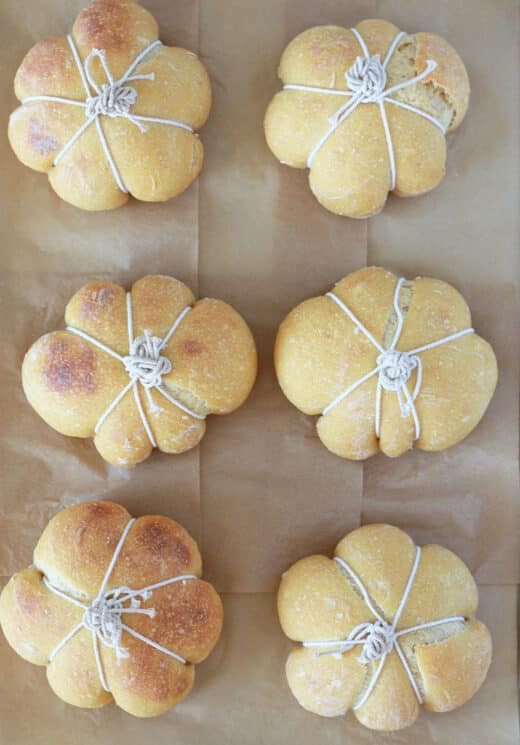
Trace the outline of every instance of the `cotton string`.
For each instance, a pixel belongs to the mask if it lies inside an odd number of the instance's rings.
[[[359,660],[363,665],[380,660],[379,664],[361,697],[353,707],[354,711],[361,708],[370,696],[381,674],[388,655],[395,649],[406,672],[419,703],[422,704],[422,696],[398,639],[410,633],[454,622],[465,622],[464,616],[452,616],[410,627],[397,631],[397,626],[408,601],[418,568],[421,555],[421,547],[416,547],[415,557],[407,583],[398,608],[391,623],[387,622],[385,618],[379,613],[361,580],[347,562],[337,556],[333,559],[345,570],[358,589],[366,605],[375,617],[375,621],[362,623],[356,626],[345,640],[312,641],[302,642],[305,648],[332,648],[317,654],[319,656],[333,654],[341,655],[358,645],[362,647]]]
[[[376,436],[380,438],[382,390],[393,391],[397,395],[402,418],[412,415],[415,427],[415,440],[420,439],[421,427],[415,403],[422,387],[423,365],[420,354],[426,351],[456,340],[474,332],[474,328],[468,328],[427,344],[408,351],[396,350],[403,327],[404,318],[399,305],[400,291],[405,279],[400,277],[394,293],[393,305],[397,318],[397,327],[390,347],[386,349],[379,343],[341,299],[332,292],[326,293],[350,319],[379,351],[377,366],[352,384],[327,406],[322,412],[324,416],[328,413],[360,386],[373,377],[378,374],[375,421]],[[411,394],[407,384],[412,372],[416,369],[417,373],[414,390]]]
[[[154,389],[175,406],[193,418],[203,420],[207,417],[198,414],[173,397],[162,385],[162,377],[172,371],[171,361],[160,353],[167,345],[182,321],[190,310],[190,306],[185,307],[175,320],[164,339],[152,335],[151,331],[146,329],[143,336],[134,338],[131,293],[127,293],[126,297],[129,350],[129,354],[123,357],[112,349],[80,329],[70,326],[66,327],[68,331],[82,338],[119,361],[124,367],[129,377],[129,382],[113,400],[99,418],[95,427],[96,434],[106,419],[118,405],[127,393],[132,388],[138,412],[152,447],[158,447],[142,405],[139,393],[138,382],[142,385],[147,396],[151,411],[158,410],[151,396],[151,390]]]
[[[425,78],[437,67],[437,62],[428,59],[425,71],[412,78],[386,89],[387,77],[387,67],[400,41],[406,35],[403,31],[396,35],[382,64],[379,54],[371,56],[363,38],[356,28],[351,28],[362,50],[364,57],[358,56],[355,62],[345,74],[346,81],[350,91],[337,90],[296,84],[285,84],[283,90],[297,90],[307,92],[341,96],[349,98],[329,119],[330,126],[314,147],[307,160],[307,167],[310,168],[317,154],[335,131],[356,109],[360,104],[375,103],[379,106],[388,148],[391,174],[390,192],[394,190],[396,183],[396,169],[393,143],[385,107],[386,103],[411,111],[430,121],[445,135],[447,130],[439,120],[422,110],[391,97],[393,93],[413,85]]]
[[[112,118],[126,118],[139,128],[144,133],[148,128],[144,122],[157,123],[177,127],[193,133],[193,128],[185,123],[171,119],[137,115],[130,112],[137,99],[137,90],[125,83],[138,80],[155,80],[155,73],[133,74],[138,65],[157,47],[161,45],[160,40],[154,41],[137,56],[121,78],[115,81],[107,62],[105,50],[92,49],[83,64],[71,35],[67,35],[67,39],[86,93],[85,102],[56,96],[44,95],[27,96],[22,100],[22,104],[38,101],[48,101],[67,104],[85,109],[86,120],[63,147],[53,161],[55,167],[63,157],[90,126],[95,122],[98,136],[115,181],[122,192],[128,192],[111,152],[101,122],[101,116],[108,116]],[[99,86],[91,75],[91,63],[97,57],[100,61],[108,82]]]
[[[62,639],[49,656],[50,663],[62,648],[83,628],[91,632],[95,659],[102,687],[107,692],[111,692],[106,680],[101,660],[99,644],[115,650],[117,661],[129,657],[129,652],[122,644],[122,634],[124,630],[144,643],[186,665],[187,660],[178,654],[164,647],[122,622],[122,616],[126,614],[139,614],[154,618],[155,608],[141,608],[141,603],[148,600],[156,589],[180,582],[184,584],[189,580],[199,579],[196,575],[186,574],[167,579],[137,590],[133,590],[125,586],[107,590],[107,585],[126,539],[135,519],[131,519],[125,527],[108,567],[96,598],[89,605],[62,591],[44,577],[43,582],[51,592],[71,603],[84,609],[82,620]]]

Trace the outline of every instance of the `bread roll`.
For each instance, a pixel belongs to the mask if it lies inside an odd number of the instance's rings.
[[[433,189],[444,178],[446,157],[445,133],[454,130],[462,122],[468,106],[469,82],[463,62],[447,41],[432,33],[402,34],[394,24],[380,19],[363,21],[353,31],[331,25],[308,29],[292,40],[283,53],[278,73],[285,87],[272,100],[267,110],[264,125],[267,144],[280,162],[295,168],[310,168],[309,181],[313,193],[325,208],[337,214],[357,218],[368,217],[382,211],[390,191],[400,196],[415,196]]]
[[[399,730],[412,724],[418,716],[421,703],[431,711],[449,711],[462,705],[474,695],[485,679],[492,657],[491,637],[485,625],[474,619],[478,601],[478,592],[472,576],[461,560],[450,551],[438,545],[426,545],[419,551],[406,533],[390,525],[368,525],[353,531],[342,539],[336,548],[334,560],[315,555],[300,560],[283,575],[278,594],[279,619],[285,634],[294,641],[303,643],[290,652],[286,668],[288,683],[296,699],[305,709],[323,716],[342,716],[351,708],[360,722],[371,729],[386,731]]]
[[[306,300],[292,310],[280,325],[275,346],[275,365],[279,383],[287,398],[301,411],[318,417],[317,432],[324,445],[335,454],[353,460],[363,460],[381,451],[391,457],[398,457],[413,447],[428,451],[440,451],[458,444],[476,427],[491,400],[497,381],[497,364],[492,347],[472,330],[470,311],[463,297],[449,284],[433,278],[419,277],[412,281],[399,280],[394,274],[381,268],[371,267],[354,272],[338,282],[331,293]],[[346,311],[350,312],[373,337],[371,341]]]
[[[155,446],[166,453],[178,454],[195,447],[204,435],[208,414],[227,414],[239,407],[248,396],[254,383],[257,365],[255,344],[250,330],[239,314],[223,301],[207,298],[197,301],[189,288],[174,278],[159,275],[144,277],[136,282],[129,293],[113,282],[94,282],[83,287],[70,300],[65,313],[67,329],[47,334],[34,343],[26,355],[22,366],[22,381],[27,400],[48,424],[62,434],[82,438],[92,437],[100,454],[113,465],[132,466],[147,458]]]
[[[194,666],[210,654],[221,633],[223,614],[221,600],[211,585],[201,580],[202,564],[197,544],[177,522],[163,516],[143,516],[134,521],[123,506],[109,502],[87,502],[70,507],[58,513],[47,525],[35,549],[33,565],[12,576],[0,595],[0,624],[9,643],[18,654],[33,664],[47,666],[47,678],[54,692],[66,702],[82,708],[97,708],[113,701],[130,714],[140,717],[154,717],[173,707],[188,695],[194,683]]]
[[[85,210],[105,210],[119,207],[127,202],[130,195],[140,200],[152,202],[163,201],[179,195],[197,178],[203,163],[203,147],[196,132],[206,121],[211,107],[211,88],[206,70],[196,55],[186,49],[164,46],[158,41],[158,26],[152,15],[133,0],[94,0],[76,19],[69,37],[55,37],[39,42],[28,52],[16,74],[14,92],[22,104],[10,117],[9,140],[18,159],[32,169],[47,173],[52,187],[62,199]]]

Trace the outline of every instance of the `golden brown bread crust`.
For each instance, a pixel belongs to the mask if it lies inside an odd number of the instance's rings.
[[[309,173],[310,186],[319,202],[333,213],[359,218],[374,215],[384,207],[391,186],[388,147],[378,104],[360,105],[334,133],[316,155]],[[466,112],[469,98],[469,81],[463,62],[447,41],[434,34],[420,33],[406,36],[398,45],[387,68],[387,88],[414,77],[425,69],[429,58],[437,62],[437,68],[417,84],[396,92],[392,97],[424,111],[438,120],[450,131],[460,124]],[[330,125],[328,120],[345,101],[336,96],[296,90],[283,90],[275,95],[266,112],[264,126],[267,142],[274,155],[283,163],[295,168],[306,168],[309,156]],[[345,73],[361,53],[359,42],[350,30],[334,26],[320,26],[306,30],[290,42],[280,59],[279,76],[284,85],[294,84],[347,91]],[[415,196],[431,190],[442,180],[445,171],[446,145],[442,132],[428,120],[413,112],[387,104],[386,109],[394,149],[396,168],[395,193],[400,196]],[[371,55],[380,54],[382,60],[400,29],[386,20],[365,20],[356,27],[364,39]]]
[[[85,210],[104,210],[119,207],[128,201],[129,196],[118,188],[94,126],[90,127],[54,167],[52,162],[86,119],[82,108],[57,102],[35,101],[25,103],[11,115],[8,134],[13,149],[22,163],[38,171],[47,172],[51,185],[62,199]],[[197,177],[203,164],[203,147],[198,135],[174,126],[152,123],[144,134],[128,119],[102,116],[102,124],[111,152],[126,187],[132,196],[143,201],[163,201],[181,194]],[[132,109],[133,114],[177,120],[189,125],[196,131],[206,123],[211,105],[211,87],[206,70],[195,54],[182,48],[162,46],[150,53],[138,68],[139,74],[155,73],[155,81],[142,80],[132,81],[131,85],[137,92],[137,100]],[[139,53],[158,38],[158,26],[151,14],[132,0],[94,0],[77,18],[71,33],[83,63],[93,48],[104,49],[109,67],[116,79],[122,76]],[[15,94],[20,101],[28,96],[49,95],[85,101],[85,90],[66,38],[51,38],[39,42],[27,53],[15,77]],[[92,65],[93,77],[99,85],[108,82],[97,58]]]
[[[477,426],[491,399],[497,383],[497,364],[491,345],[474,333],[422,353],[423,379],[421,391],[415,403],[421,426],[420,438],[414,442],[415,431],[412,417],[402,418],[395,392],[383,391],[380,439],[375,435],[375,419],[377,375],[360,386],[317,422],[318,435],[327,448],[341,457],[357,460],[366,459],[380,450],[390,457],[397,457],[413,447],[428,451],[439,451],[459,443]],[[274,354],[276,371],[281,388],[292,403],[307,415],[319,415],[340,394],[376,366],[378,351],[329,297],[322,296],[304,301],[290,312],[279,327]],[[400,307],[405,318],[397,349],[410,350],[471,327],[470,311],[462,296],[453,287],[442,281],[425,277],[405,282],[400,293]],[[352,273],[337,283],[334,292],[385,348],[390,345],[396,325],[393,297],[398,277],[382,268],[372,267]],[[415,371],[407,384],[412,391],[416,378]]]
[[[153,619],[143,615],[125,615],[124,622],[142,634],[189,660],[186,666],[124,632],[123,642],[130,655],[118,663],[113,650],[100,644],[102,664],[112,694],[102,688],[93,651],[92,634],[83,627],[48,663],[50,653],[82,618],[83,610],[49,591],[43,582],[43,577],[69,595],[85,600],[96,597],[108,566],[130,514],[122,506],[109,502],[90,502],[72,506],[58,513],[47,525],[34,551],[34,565],[14,575],[0,594],[0,624],[9,643],[18,654],[34,664],[47,665],[47,677],[55,693],[69,703],[85,708],[99,707],[114,700],[119,706],[135,716],[146,717],[163,713],[183,699],[193,687],[194,664],[202,661],[211,653],[221,633],[223,615],[222,602],[212,586],[201,580],[162,587],[154,591],[150,599],[142,603],[143,608],[154,607],[156,612]],[[202,575],[202,563],[197,545],[184,528],[169,518],[158,516],[146,516],[137,519],[130,531],[110,578],[108,588],[124,586],[136,589],[183,574]]]
[[[426,706],[433,711],[448,711],[460,706],[472,697],[484,681],[492,656],[491,637],[486,626],[472,618],[477,609],[478,593],[474,580],[463,562],[447,548],[429,544],[422,549],[418,571],[404,611],[397,626],[398,630],[453,616],[463,616],[466,620],[420,630],[400,637],[400,642]],[[338,563],[324,556],[309,556],[297,562],[283,575],[278,593],[278,610],[281,626],[288,637],[297,642],[345,639],[356,625],[374,620],[359,592]],[[340,541],[335,551],[356,573],[379,610],[390,623],[402,598],[415,556],[415,544],[403,531],[388,525],[368,525],[353,531]],[[379,662],[363,664],[359,661],[359,650],[353,649],[341,655],[318,656],[317,650],[298,646],[289,655],[286,670],[289,686],[300,704],[308,710],[323,716],[341,716],[356,704],[370,680]],[[380,678],[366,702],[353,712],[361,723],[373,729],[389,731],[408,727],[418,716],[420,707],[404,668],[394,648],[388,656]]]
[[[188,304],[194,307],[183,320],[162,354],[172,362],[172,371],[163,377],[163,385],[172,396],[199,415],[231,413],[245,401],[254,383],[257,365],[256,349],[250,330],[239,314],[223,301],[206,298],[196,302],[190,288],[174,278],[158,275],[141,278],[131,289],[134,339],[150,328],[154,335],[164,338],[177,317]],[[27,399],[44,420],[60,433],[78,437],[93,437],[96,448],[107,461],[115,465],[133,466],[150,455],[152,449],[131,390],[106,419],[95,435],[94,429],[99,419],[130,379],[120,362],[82,338],[67,330],[49,333],[35,342],[25,357],[22,369],[22,382]],[[66,308],[65,319],[67,324],[83,331],[123,356],[129,352],[126,304],[126,294],[123,288],[113,282],[95,282],[81,288],[72,298]],[[159,449],[168,453],[181,453],[196,446],[205,433],[205,421],[194,418],[172,404],[152,389],[153,411],[141,387],[141,401]]]

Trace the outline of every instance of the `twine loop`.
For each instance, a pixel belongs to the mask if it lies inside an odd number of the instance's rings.
[[[85,60],[85,74],[91,89],[95,91],[95,97],[89,94],[85,102],[85,113],[87,121],[94,120],[103,115],[113,118],[124,117],[134,124],[143,132],[147,132],[147,126],[138,118],[132,116],[131,109],[137,99],[137,93],[136,89],[124,83],[135,80],[154,80],[155,76],[153,73],[131,75],[128,73],[118,80],[115,79],[108,65],[105,50],[93,49]],[[99,86],[92,75],[91,68],[92,61],[98,57],[108,82]]]
[[[121,643],[123,628],[122,616],[130,610],[136,610],[141,608],[141,602],[150,598],[151,593],[146,590],[139,594],[134,594],[126,587],[120,587],[106,591],[101,597],[94,599],[91,605],[85,610],[82,621],[84,627],[93,633],[104,646],[114,649],[118,660],[128,657],[128,651]],[[155,617],[155,608],[140,609],[140,613],[151,618]],[[129,600],[130,604],[126,605]]]
[[[415,355],[395,349],[385,349],[377,358],[377,362],[379,373],[379,383],[385,390],[396,392],[407,383],[413,371],[419,365],[419,358]]]
[[[151,331],[146,329],[143,336],[137,337],[132,341],[130,349],[130,354],[124,358],[124,366],[130,378],[135,381],[139,381],[144,388],[148,389],[160,386],[162,382],[162,377],[172,371],[172,365],[169,359],[161,355],[160,352],[164,345],[164,341],[159,337],[153,336]]]
[[[361,102],[365,103],[376,102],[380,100],[386,86],[387,78],[386,72],[381,62],[380,54],[376,54],[378,55],[365,57],[358,56],[355,62],[345,74],[346,81],[351,91],[357,96],[361,97]]]
[[[112,84],[102,84],[99,95],[87,99],[85,113],[87,118],[102,115],[108,116],[114,118],[128,115],[137,98],[137,91],[133,88],[129,86],[121,86],[116,83]]]
[[[354,641],[363,643],[362,651],[358,659],[361,663],[365,664],[378,659],[390,653],[393,649],[396,640],[395,631],[392,626],[385,621],[379,619],[372,623],[368,622],[360,624],[353,629],[348,638],[348,641]]]

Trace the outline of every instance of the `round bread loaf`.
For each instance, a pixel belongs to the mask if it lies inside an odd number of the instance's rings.
[[[180,281],[167,276],[147,276],[137,281],[129,293],[113,282],[94,282],[81,288],[68,303],[65,314],[67,329],[50,333],[36,341],[26,355],[22,366],[22,383],[28,401],[48,424],[62,434],[81,438],[94,437],[94,444],[106,461],[119,466],[132,466],[147,458],[155,446],[167,453],[178,454],[195,447],[204,435],[207,414],[229,414],[245,401],[254,383],[257,366],[256,350],[251,332],[239,314],[223,301],[205,298],[196,302],[192,291]]]
[[[222,602],[213,587],[200,579],[202,564],[197,544],[182,526],[165,516],[143,516],[134,521],[123,506],[109,502],[87,502],[70,507],[58,513],[47,525],[35,549],[33,565],[12,576],[0,595],[0,624],[9,643],[20,656],[36,665],[46,665],[48,681],[55,693],[66,702],[84,708],[97,708],[113,701],[130,714],[141,717],[156,716],[173,707],[188,695],[194,683],[194,665],[207,658],[219,639],[223,620]]]
[[[142,201],[163,201],[179,195],[197,178],[203,163],[203,147],[196,132],[206,122],[211,106],[211,88],[206,70],[196,55],[184,49],[164,46],[158,41],[158,25],[150,13],[132,0],[95,0],[77,16],[70,37],[52,38],[39,42],[28,52],[16,74],[15,93],[22,105],[11,115],[8,134],[14,152],[24,165],[48,174],[51,186],[62,199],[85,210],[105,210],[120,207],[128,201],[129,194]]]
[[[304,301],[289,313],[279,328],[275,346],[275,365],[279,383],[287,398],[301,411],[309,415],[321,415],[317,422],[318,436],[328,449],[342,457],[361,461],[381,451],[391,457],[399,456],[414,446],[425,451],[440,451],[459,443],[476,427],[491,400],[497,381],[497,366],[494,352],[489,344],[472,331],[470,311],[463,297],[451,285],[436,279],[421,276],[412,281],[399,280],[394,274],[381,268],[371,267],[354,272],[338,282],[331,293]]]
[[[407,533],[388,525],[368,525],[353,531],[342,539],[336,547],[334,560],[318,555],[303,558],[283,574],[278,594],[278,613],[283,630],[289,638],[302,644],[292,650],[287,660],[286,671],[289,686],[300,705],[311,712],[330,717],[343,715],[352,708],[358,720],[369,728],[386,731],[399,730],[412,724],[418,716],[421,702],[430,711],[444,712],[457,708],[470,699],[482,685],[491,662],[492,650],[491,637],[486,626],[474,618],[478,602],[477,586],[464,563],[450,551],[438,545],[428,545],[419,550]]]
[[[294,168],[310,168],[309,181],[313,193],[325,208],[339,215],[362,218],[376,214],[384,207],[389,191],[401,196],[415,196],[433,189],[444,178],[446,157],[445,133],[453,130],[462,122],[468,106],[469,82],[463,62],[447,41],[431,33],[404,34],[393,24],[384,20],[365,20],[352,30],[334,26],[322,26],[309,29],[295,38],[284,51],[278,72],[285,88],[272,99],[266,114],[264,126],[267,143],[279,161]]]

